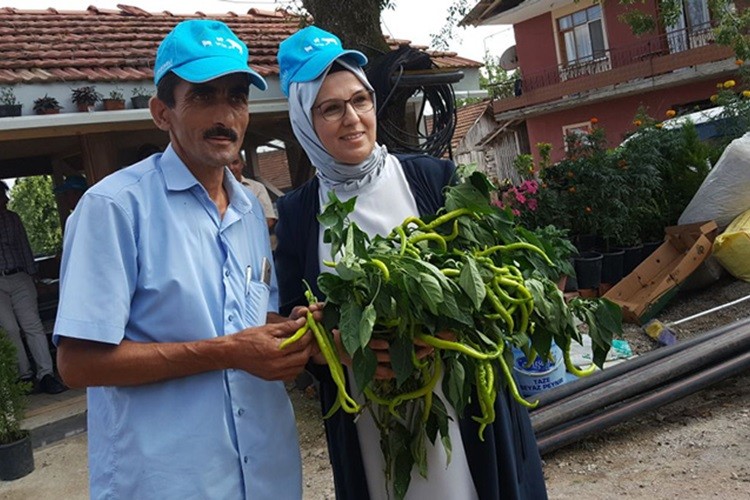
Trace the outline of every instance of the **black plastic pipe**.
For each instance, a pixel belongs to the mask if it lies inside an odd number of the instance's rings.
[[[623,362],[590,375],[543,392],[528,399],[539,400],[539,405],[531,411],[532,414],[553,403],[574,395],[580,394],[587,389],[619,377],[625,373],[642,367],[722,335],[727,332],[750,324],[750,317],[736,322],[714,329],[685,341],[681,341],[671,346],[662,347]]]
[[[630,398],[709,365],[719,363],[738,355],[750,352],[750,322],[735,324],[734,328],[708,342],[701,343],[653,363],[644,366],[640,369],[628,372],[605,384],[600,384],[588,391],[546,407],[531,414],[532,425],[536,433],[542,432],[596,411],[607,406]]]
[[[552,429],[545,433],[537,434],[537,442],[541,453],[546,454],[624,421],[630,418],[647,412],[692,394],[723,380],[750,370],[750,352],[746,352],[737,356],[694,374],[675,381],[649,393],[575,422]]]

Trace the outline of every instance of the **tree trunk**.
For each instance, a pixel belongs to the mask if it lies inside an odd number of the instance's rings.
[[[385,2],[381,0],[342,1],[338,0],[303,0],[303,4],[306,10],[313,16],[315,25],[337,35],[341,40],[344,48],[360,50],[372,60],[389,51],[388,47],[383,37],[380,24],[380,14]]]

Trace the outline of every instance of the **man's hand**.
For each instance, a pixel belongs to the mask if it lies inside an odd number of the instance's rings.
[[[232,366],[245,371],[266,380],[292,380],[301,373],[310,357],[316,352],[316,346],[312,333],[308,331],[303,337],[282,349],[280,347],[281,342],[292,335],[300,328],[306,326],[306,308],[303,316],[292,320],[273,323],[258,327],[249,328],[228,337],[232,343]]]

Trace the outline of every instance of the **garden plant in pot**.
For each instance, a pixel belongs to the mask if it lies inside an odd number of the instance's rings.
[[[102,100],[102,95],[98,92],[96,90],[95,86],[84,86],[72,90],[72,100],[76,105],[78,110],[83,112],[88,111],[93,111],[96,103]]]
[[[103,106],[105,110],[121,110],[125,109],[125,102],[124,97],[122,92],[120,88],[116,88],[109,92],[108,97],[103,99]]]
[[[60,105],[58,101],[55,97],[51,97],[45,94],[45,96],[36,99],[33,104],[33,108],[36,114],[40,115],[51,114],[58,114],[62,107]]]
[[[132,89],[132,94],[131,101],[134,109],[143,109],[148,108],[150,99],[152,94],[143,87],[139,86]]]
[[[4,331],[0,331],[0,480],[5,481],[13,480],[27,475],[34,470],[33,451],[29,432],[20,429],[25,403],[26,394],[31,390],[30,383],[20,381],[17,366],[15,347]]]
[[[0,87],[0,117],[4,117],[21,116],[22,104],[19,103],[15,95],[13,88],[9,86]]]

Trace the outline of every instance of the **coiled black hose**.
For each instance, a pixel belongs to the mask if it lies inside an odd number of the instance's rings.
[[[386,54],[374,62],[367,70],[367,77],[375,89],[378,106],[378,141],[388,147],[389,151],[396,153],[424,153],[440,158],[447,150],[452,157],[450,147],[456,123],[455,95],[451,83],[436,83],[435,74],[405,75],[406,71],[426,71],[435,67],[427,53],[407,46],[403,46],[398,49]],[[433,113],[430,129],[423,133],[418,126],[416,134],[406,128],[406,105],[408,100],[419,92],[423,96],[417,119],[421,124],[428,102]]]

